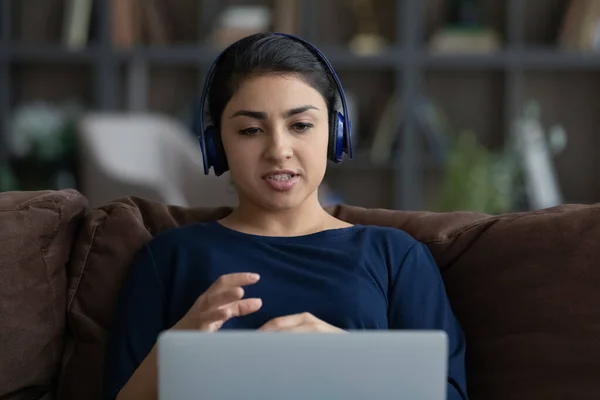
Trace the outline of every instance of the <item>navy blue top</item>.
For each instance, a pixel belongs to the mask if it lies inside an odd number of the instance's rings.
[[[439,271],[427,247],[399,229],[360,225],[293,237],[270,237],[247,234],[230,229],[216,222],[184,226],[161,233],[141,249],[123,286],[116,310],[110,336],[105,367],[105,398],[113,399],[154,346],[161,331],[169,328],[182,318],[199,296],[221,275],[236,272],[257,272],[261,277],[258,283],[245,287],[245,297],[258,297],[262,299],[263,306],[253,314],[229,320],[220,329],[256,329],[273,318],[307,311],[326,322],[345,330],[370,329],[443,329],[449,335],[449,361],[448,400],[461,399],[459,391],[466,393],[465,360],[465,340],[461,329],[452,312]]]

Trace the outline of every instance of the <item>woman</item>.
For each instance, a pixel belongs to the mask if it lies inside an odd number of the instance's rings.
[[[448,399],[460,399],[466,388],[464,364],[465,343],[461,329],[451,310],[439,271],[427,248],[400,230],[373,226],[352,225],[331,216],[320,206],[317,190],[324,176],[331,147],[329,133],[336,121],[338,90],[330,70],[308,45],[301,40],[270,33],[262,33],[247,37],[228,48],[218,60],[208,93],[209,113],[226,158],[226,163],[239,197],[239,206],[228,216],[218,221],[176,228],[158,235],[139,252],[121,294],[116,311],[106,361],[105,397],[123,399],[148,399],[157,397],[156,339],[159,333],[167,329],[193,329],[205,331],[236,329],[288,332],[308,331],[343,332],[360,329],[444,329],[449,335],[449,362]]]

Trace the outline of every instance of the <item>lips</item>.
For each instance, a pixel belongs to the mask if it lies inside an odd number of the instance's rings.
[[[263,174],[263,179],[271,179],[280,180],[289,179],[299,175],[294,172],[289,170],[278,170],[276,171],[272,171],[264,175]]]
[[[291,190],[295,186],[298,181],[299,175],[293,171],[285,170],[277,170],[264,175],[263,178],[269,187],[277,191],[281,191],[283,192]]]

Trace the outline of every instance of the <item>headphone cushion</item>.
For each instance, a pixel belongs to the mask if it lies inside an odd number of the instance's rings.
[[[337,163],[341,162],[343,157],[344,143],[344,119],[343,115],[339,112],[333,112],[330,121],[330,133],[328,149],[329,153],[329,159]]]
[[[220,136],[216,129],[212,126],[206,128],[204,135],[205,136],[206,146],[205,156],[208,169],[212,166],[214,169],[215,175],[219,176],[228,170],[228,164]]]

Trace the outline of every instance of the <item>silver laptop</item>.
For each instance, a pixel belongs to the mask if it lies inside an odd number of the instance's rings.
[[[446,396],[448,345],[447,334],[442,331],[359,331],[341,334],[323,333],[282,333],[247,331],[224,331],[216,333],[185,331],[167,331],[160,335],[158,342],[158,380],[160,400],[173,399],[181,400],[194,399],[212,400],[223,399],[275,399],[296,400],[319,399],[366,399],[373,400],[410,399],[445,400]]]

